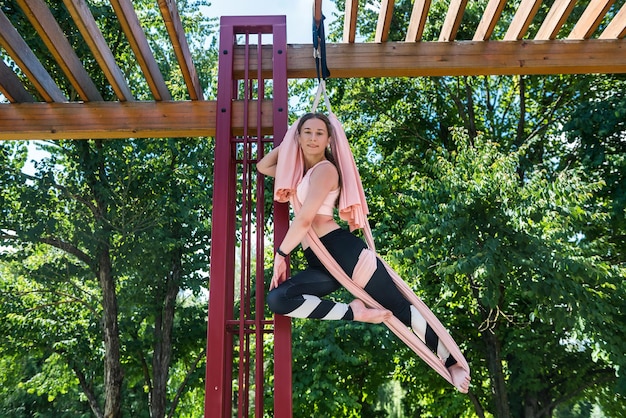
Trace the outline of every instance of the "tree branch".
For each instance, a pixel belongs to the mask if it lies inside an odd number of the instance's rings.
[[[542,416],[552,410],[557,406],[574,398],[580,394],[585,390],[589,388],[615,379],[615,370],[606,368],[605,369],[597,370],[591,373],[590,377],[582,380],[582,384],[571,392],[557,399],[555,399],[548,405],[538,412],[537,416]]]
[[[39,242],[50,245],[54,247],[62,250],[74,256],[89,266],[93,266],[93,262],[89,255],[84,252],[75,246],[71,244],[54,237],[43,237],[39,238]]]
[[[206,353],[203,349],[200,354],[196,358],[194,362],[190,368],[187,372],[186,375],[181,384],[178,388],[175,396],[171,403],[170,408],[168,415],[168,418],[172,418],[182,395],[183,391],[191,377],[197,368],[199,362],[204,358]]]
[[[97,399],[83,372],[78,369],[76,365],[72,364],[71,367],[75,373],[79,381],[81,387],[88,400],[90,406],[94,414],[98,418],[104,418],[104,415],[101,410],[98,404]]]

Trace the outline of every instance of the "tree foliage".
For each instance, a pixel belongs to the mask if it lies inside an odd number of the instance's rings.
[[[212,142],[205,138],[173,138],[157,140],[65,141],[39,143],[45,154],[28,169],[26,143],[0,143],[0,223],[2,283],[2,335],[11,335],[0,344],[3,364],[23,353],[28,353],[3,375],[1,409],[15,417],[69,410],[68,416],[196,416],[203,405],[196,402],[201,395],[206,331],[206,280],[208,269],[211,200]],[[171,47],[166,42],[156,3],[134,4],[174,97],[185,99],[184,84]],[[119,24],[108,3],[94,3],[92,9],[138,99],[150,98],[149,90],[128,45],[116,37],[120,32]],[[177,4],[192,44],[210,46],[211,24],[197,11],[202,2],[191,1]],[[96,66],[64,8],[54,8],[58,20],[99,83],[104,97],[111,98]],[[35,34],[17,7],[7,4],[2,8],[27,38]],[[197,55],[198,68],[214,69],[215,53]],[[51,73],[68,97],[73,97],[71,88],[60,72]],[[52,64],[45,48],[40,48],[40,61]],[[201,71],[205,87],[214,71]]]

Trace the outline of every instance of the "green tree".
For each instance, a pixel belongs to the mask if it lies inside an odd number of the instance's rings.
[[[44,147],[49,156],[35,164],[34,174],[23,173],[27,150],[24,143],[0,143],[0,220],[2,267],[10,272],[2,283],[3,301],[3,334],[16,336],[0,344],[2,357],[8,359],[28,348],[29,355],[23,365],[33,367],[19,384],[28,386],[27,394],[45,395],[48,403],[40,411],[67,408],[59,403],[60,395],[80,387],[82,395],[74,398],[72,411],[83,413],[86,404],[94,416],[170,416],[199,384],[205,344],[206,302],[203,295],[208,263],[211,199],[212,143],[205,138],[180,138],[163,140],[65,141],[47,143]],[[91,8],[131,84],[136,98],[150,98],[149,91],[126,42],[116,40],[120,25],[108,4],[98,3]],[[163,31],[156,31],[159,13],[155,3],[135,4],[174,97],[185,98],[184,84]],[[196,60],[205,86],[214,74],[215,53],[204,53],[211,26],[196,10],[205,2],[191,1],[178,4],[191,43],[196,45]],[[100,86],[104,85],[103,77],[64,8],[57,8],[55,16]],[[13,3],[3,3],[3,10],[28,37],[36,38],[21,12]],[[59,72],[52,72],[59,86],[72,98],[72,89]],[[44,48],[38,48],[39,60],[54,66]],[[101,86],[103,97],[112,98],[113,93]],[[17,371],[6,378],[17,379]],[[44,376],[50,380],[41,385]]]
[[[126,385],[116,382],[120,391],[127,390],[135,396],[117,395],[119,408],[129,408],[139,415],[150,405],[153,416],[164,416],[176,408],[176,402],[166,405],[167,400],[177,400],[167,382],[172,361],[183,361],[196,366],[188,371],[197,378],[197,362],[188,357],[201,359],[204,351],[205,306],[201,299],[195,304],[182,306],[184,291],[190,292],[187,298],[200,295],[208,259],[209,210],[210,190],[206,185],[211,155],[209,140],[172,140],[161,141],[111,141],[104,147],[94,147],[105,162],[98,166],[102,180],[84,181],[85,163],[92,144],[86,141],[59,142],[48,160],[41,162],[40,173],[34,176],[24,175],[18,167],[3,166],[13,179],[3,178],[3,239],[11,240],[14,251],[8,255],[15,260],[34,260],[20,268],[16,261],[11,268],[39,284],[44,298],[33,300],[29,306],[18,305],[7,315],[6,327],[17,326],[12,320],[40,322],[44,313],[59,323],[39,340],[45,353],[63,356],[73,368],[91,405],[95,415],[106,414],[99,409],[97,393],[88,389],[99,384],[105,394],[115,387],[111,381],[98,382],[100,374],[91,375],[93,381],[80,376],[95,368],[82,358],[95,364],[101,352],[98,341],[104,340],[105,353],[112,364],[104,364],[103,370],[115,370],[126,376]],[[80,315],[40,309],[40,305],[56,306],[56,300],[84,301],[85,296],[73,282],[91,283],[88,294],[97,299],[75,306],[90,317],[91,327],[75,334],[86,338],[83,351],[96,354],[96,358],[86,353],[77,357],[75,348],[61,350],[59,345],[65,331],[72,332],[72,323]],[[99,204],[94,189],[106,196],[107,205]],[[187,317],[176,320],[174,311],[178,305]],[[37,340],[28,333],[12,333],[27,341]],[[6,294],[20,298],[24,293],[11,288]],[[59,296],[59,288],[70,287]],[[172,347],[173,342],[180,343],[176,351]],[[56,174],[53,167],[64,166]],[[109,398],[104,405],[117,402]],[[182,334],[175,340],[173,331]]]

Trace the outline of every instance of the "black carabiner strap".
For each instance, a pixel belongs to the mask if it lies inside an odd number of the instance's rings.
[[[322,79],[326,80],[330,75],[330,71],[327,66],[326,54],[325,39],[324,22],[325,16],[322,14],[320,21],[316,23],[315,17],[313,17],[313,38],[314,56],[316,63],[316,69],[318,81]]]

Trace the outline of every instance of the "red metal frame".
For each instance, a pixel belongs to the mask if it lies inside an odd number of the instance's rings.
[[[286,317],[265,318],[264,254],[265,250],[264,227],[265,223],[263,177],[256,172],[254,165],[263,155],[266,144],[273,142],[275,146],[281,141],[287,129],[287,77],[286,16],[221,17],[214,180],[212,223],[205,404],[205,418],[232,417],[236,409],[238,417],[264,416],[264,342],[266,334],[274,334],[274,418],[292,417],[291,376],[291,320]],[[273,73],[271,81],[273,96],[273,137],[263,136],[259,125],[253,133],[244,122],[243,136],[233,136],[231,124],[233,99],[244,101],[244,120],[248,120],[251,104],[266,98],[266,80],[262,76],[261,48],[263,36],[269,34],[273,37]],[[274,243],[280,242],[287,230],[289,217],[287,204],[274,204]],[[243,37],[245,64],[244,78],[238,81],[233,74],[233,49]],[[256,51],[258,66],[257,74],[249,74],[250,51]],[[261,122],[261,106],[256,106],[256,120]],[[235,268],[236,250],[239,250],[238,264],[240,269]],[[251,37],[256,39],[256,44],[251,44]],[[251,396],[255,399],[252,409]]]

